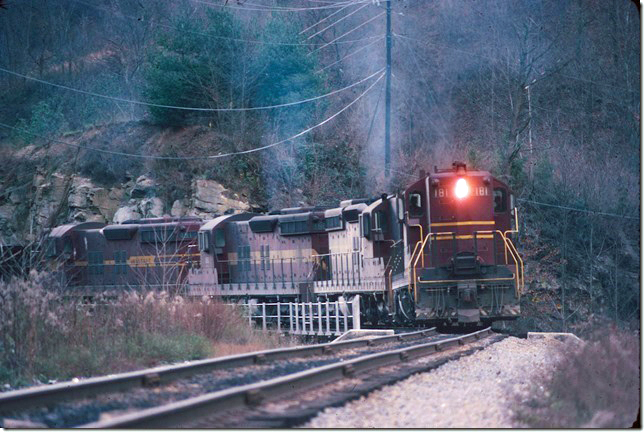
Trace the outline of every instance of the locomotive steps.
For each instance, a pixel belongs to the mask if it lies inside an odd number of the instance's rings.
[[[0,401],[5,419],[27,421],[52,427],[115,427],[222,426],[263,423],[290,425],[304,421],[326,406],[337,405],[408,375],[433,368],[455,356],[461,356],[501,338],[487,329],[464,336],[438,335],[432,330],[376,338],[267,351],[147,370],[114,376],[11,392],[1,396]],[[309,403],[296,403],[295,398],[302,400],[308,394]],[[62,402],[80,396],[87,398],[74,401]],[[261,411],[254,409],[267,401]],[[129,389],[129,393],[115,393],[123,389]],[[310,395],[309,389],[315,389],[315,395]],[[244,415],[234,411],[242,408]]]

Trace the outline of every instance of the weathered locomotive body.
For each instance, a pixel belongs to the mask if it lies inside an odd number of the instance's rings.
[[[174,286],[191,297],[211,296],[234,302],[309,301],[322,298],[332,300],[360,295],[362,317],[373,324],[393,320],[401,322],[419,320],[449,323],[472,323],[517,317],[523,274],[522,262],[509,236],[516,231],[517,216],[510,189],[486,171],[467,171],[465,164],[455,163],[452,168],[421,176],[402,193],[371,199],[345,200],[336,208],[313,207],[284,209],[266,214],[242,213],[224,215],[203,223],[195,219],[169,220],[146,220],[109,226],[77,225],[56,228],[51,235],[56,244],[54,256],[62,257],[69,282],[76,286]],[[112,270],[97,270],[99,264]]]
[[[195,218],[174,219],[170,218],[157,218],[125,222],[117,225],[109,225],[93,222],[60,226],[53,229],[46,242],[46,255],[49,259],[50,269],[57,270],[64,286],[86,295],[99,291],[107,291],[129,289],[151,289],[177,291],[186,284],[188,269],[198,261],[199,256],[196,246],[197,231],[202,224],[201,219]]]

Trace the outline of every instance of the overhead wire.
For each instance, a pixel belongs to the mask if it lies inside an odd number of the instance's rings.
[[[329,29],[339,23],[353,15],[366,7],[370,5],[369,3],[363,5],[357,9],[351,12],[339,19],[313,34],[307,37],[307,41],[318,35]]]
[[[598,211],[586,209],[583,209],[566,206],[544,203],[531,200],[519,198],[516,200],[538,205],[563,209],[600,215],[616,217],[635,220],[639,220],[641,218],[611,213]]]
[[[382,17],[386,12],[381,12],[381,13],[373,17],[353,28],[343,34],[342,35],[335,38],[329,42],[315,49],[309,53],[309,55],[322,49],[339,40],[340,39],[357,30],[368,24],[378,18]]]
[[[345,9],[350,7],[356,5],[355,3],[351,4],[348,4],[348,5],[344,7],[325,17],[313,24],[298,33],[301,35],[306,32],[312,28],[336,15]]]
[[[242,10],[268,12],[302,12],[314,10],[324,10],[340,8],[344,6],[344,4],[338,5],[337,4],[329,5],[306,7],[278,7],[274,6],[270,7],[259,7],[255,4],[248,3],[241,5],[219,4],[214,3],[203,0],[190,0],[190,1],[214,7]],[[360,4],[372,1],[370,0],[359,0],[350,3]],[[247,8],[246,4],[252,5]]]
[[[304,46],[315,47],[323,45],[325,44],[322,42],[315,43],[297,42],[278,42],[250,39],[230,37],[217,35],[179,28],[178,26],[171,25],[158,22],[153,25],[183,33],[192,34],[214,39],[262,45],[287,46]],[[140,18],[135,17],[119,13],[118,14],[106,9],[86,2],[82,0],[59,0],[62,1],[70,1],[90,7],[121,19],[127,19],[139,22],[141,22]],[[376,38],[378,36],[373,36],[352,40],[340,41],[336,43],[343,43],[341,44],[359,42]]]
[[[306,6],[307,7],[299,6],[285,6],[271,5],[259,4],[246,1],[243,3],[238,3],[238,7],[244,7],[249,6],[269,11],[291,12],[295,12],[311,10],[330,9],[335,9],[341,7],[345,5],[349,5],[359,3],[364,3],[370,0],[346,0],[348,1],[343,1],[331,3],[327,3],[322,6],[312,6],[314,7]]]
[[[338,111],[321,122],[285,139],[270,144],[247,150],[234,152],[222,153],[214,155],[188,156],[161,156],[140,154],[125,152],[102,149],[95,147],[90,147],[51,138],[31,132],[25,129],[12,126],[4,123],[0,123],[0,127],[2,127],[47,140],[47,141],[87,150],[94,151],[107,154],[144,159],[161,160],[210,160],[257,152],[264,150],[286,143],[302,136],[324,125],[345,111],[357,102],[373,88],[384,76],[384,71],[380,76],[365,90],[353,100]]]
[[[267,106],[240,108],[209,108],[195,107],[177,106],[160,104],[122,98],[92,92],[54,83],[19,73],[0,67],[0,71],[29,80],[43,84],[95,97],[98,97],[119,102],[127,103],[158,108],[193,111],[208,112],[240,112],[266,110],[281,108],[303,104],[328,97],[354,87],[372,78],[385,69],[383,68],[360,80],[340,89],[337,89],[325,94],[297,101],[286,103]]]
[[[384,39],[386,37],[384,36],[380,36],[379,38],[357,49],[349,54],[346,55],[340,59],[333,62],[320,69],[317,70],[313,73],[318,74],[344,60],[352,56],[374,44]]]

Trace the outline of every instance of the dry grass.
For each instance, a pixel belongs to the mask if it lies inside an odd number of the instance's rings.
[[[8,283],[0,283],[0,385],[7,384],[13,387],[54,380],[64,380],[80,376],[84,377],[124,371],[166,363],[273,348],[294,343],[290,339],[252,329],[234,308],[215,301],[189,301],[177,296],[171,297],[165,293],[149,293],[144,296],[127,292],[114,302],[96,295],[94,305],[85,305],[74,299],[62,299],[61,291],[47,275],[33,273],[28,281],[15,280]]]
[[[640,404],[640,356],[639,333],[630,332],[613,327],[594,333],[586,343],[567,345],[554,371],[540,380],[540,384],[535,386],[529,400],[517,401],[515,409],[515,418],[524,425],[535,428],[616,428],[631,427],[635,421]]]

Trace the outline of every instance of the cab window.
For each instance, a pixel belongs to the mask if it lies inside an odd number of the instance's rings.
[[[223,229],[216,229],[215,232],[215,247],[219,248],[223,248],[226,244],[225,239],[225,233]]]
[[[423,212],[422,207],[422,196],[420,192],[412,192],[409,196],[409,212],[411,216],[421,216]]]
[[[387,231],[386,219],[385,214],[383,211],[376,211],[374,214],[373,225],[373,229],[374,231],[385,232]]]
[[[209,241],[210,239],[207,231],[199,231],[198,236],[199,249],[203,252],[208,252],[210,248]]]
[[[501,188],[494,188],[494,213],[502,213],[507,211],[507,193],[505,189]]]

